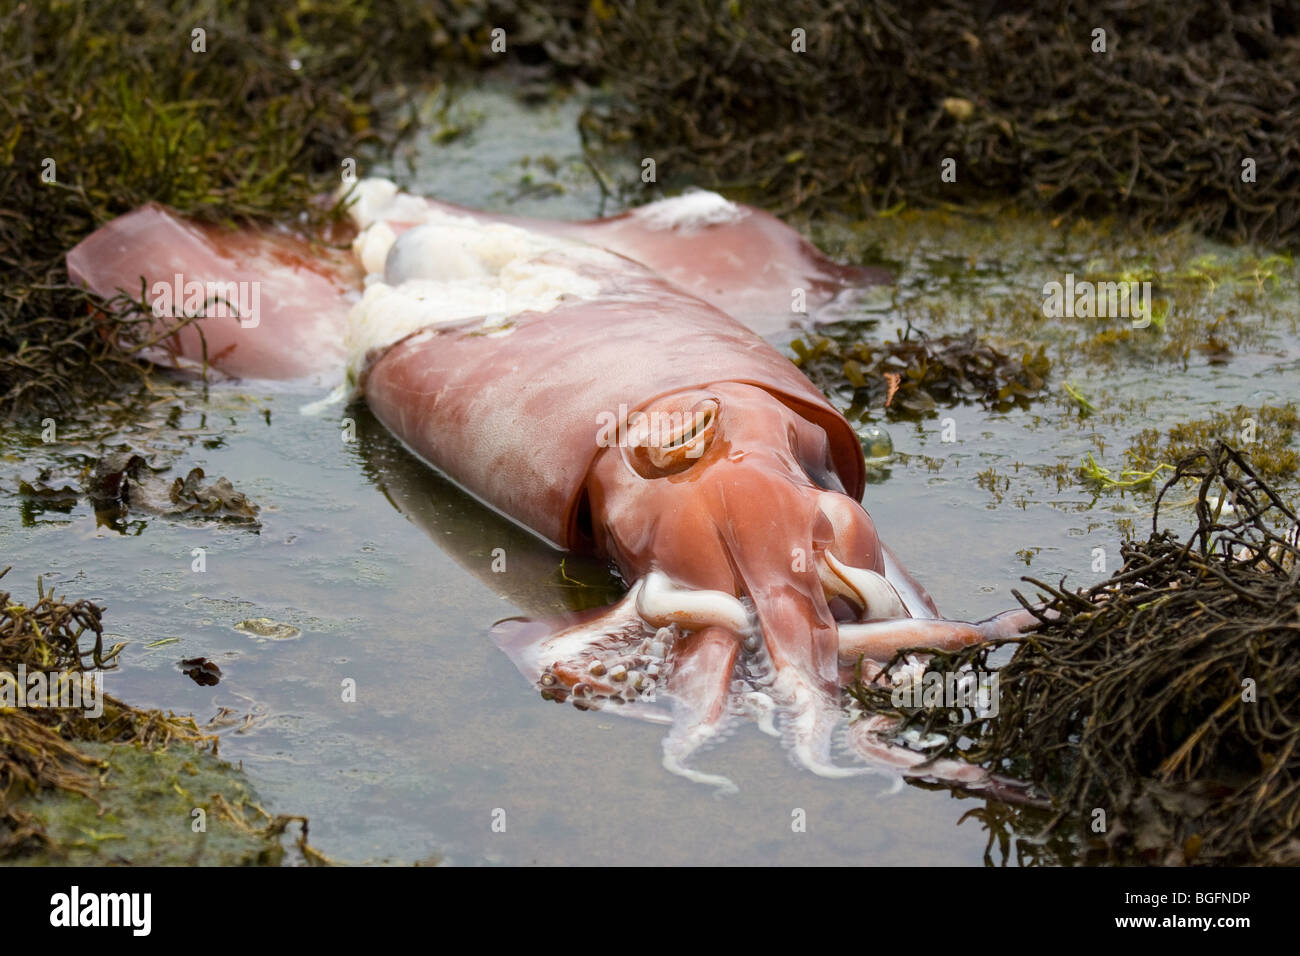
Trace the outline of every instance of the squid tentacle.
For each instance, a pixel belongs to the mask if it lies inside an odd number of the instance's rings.
[[[719,626],[711,626],[689,636],[677,647],[677,658],[669,688],[675,699],[673,729],[663,742],[663,766],[674,774],[715,787],[721,792],[734,792],[738,790],[729,778],[696,770],[688,766],[688,759],[706,745],[724,734],[729,724],[728,704],[731,678],[741,646],[734,634]]]
[[[901,650],[914,647],[928,647],[940,650],[956,650],[979,642],[1016,636],[1039,625],[1039,619],[1027,609],[1017,608],[976,623],[934,619],[916,619],[908,618],[841,624],[839,630],[841,661],[851,661],[863,656],[878,661],[885,661]]]
[[[752,717],[763,732],[781,738],[795,763],[825,778],[848,778],[873,773],[940,781],[974,791],[993,791],[1024,803],[1026,795],[1011,782],[993,778],[981,768],[950,758],[936,759],[896,741],[897,721],[887,716],[860,716],[844,729],[842,739],[859,764],[837,765],[832,752],[845,715],[835,694],[793,660],[773,660],[752,602],[721,591],[681,587],[662,571],[652,570],[635,583],[624,598],[604,612],[511,652],[524,669],[536,676],[544,694],[591,710],[612,697],[628,703],[617,712],[671,725],[662,745],[662,766],[673,774],[728,794],[738,789],[727,776],[695,769],[690,762],[703,750],[727,734],[737,718]],[[864,620],[835,622],[840,663],[862,663],[864,679],[881,680],[885,675],[880,663],[908,646],[951,650],[985,640],[1013,636],[1038,626],[1040,611],[1019,608],[976,623],[910,617],[903,597],[886,576],[844,563],[826,549],[817,572],[827,597],[842,596],[858,600]],[[659,692],[671,702],[671,715],[653,704]]]

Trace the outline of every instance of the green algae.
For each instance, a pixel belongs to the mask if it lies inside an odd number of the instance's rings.
[[[1089,510],[1102,497],[1106,507],[1129,508],[1114,492],[1141,491],[1144,502],[1170,463],[1195,440],[1135,460],[1124,452],[1144,429],[1168,430],[1224,414],[1222,392],[1214,384],[1217,369],[1234,376],[1238,364],[1279,369],[1278,389],[1286,396],[1300,330],[1300,287],[1293,257],[1254,246],[1229,247],[1184,228],[1152,234],[1109,220],[1053,220],[1004,203],[959,209],[905,210],[855,221],[834,213],[800,223],[816,243],[840,259],[889,267],[898,277],[885,307],[873,306],[863,318],[822,328],[800,345],[828,337],[836,354],[859,348],[876,349],[906,328],[934,339],[973,333],[981,345],[1012,355],[1042,351],[1048,364],[1044,390],[1012,415],[1019,426],[1039,437],[1014,449],[987,448],[980,454],[997,456],[999,480],[986,479],[991,502],[1020,508],[1042,502],[1062,510]],[[1152,281],[1152,297],[1167,304],[1163,327],[1134,328],[1130,320],[1112,317],[1046,318],[1043,285],[1073,272],[1079,278]],[[1265,475],[1286,488],[1295,435],[1267,427],[1256,444],[1241,442],[1240,425],[1219,432],[1241,446]],[[865,405],[852,403],[859,391],[853,377],[830,362],[813,361],[806,369],[845,413],[860,415]],[[962,455],[914,454],[904,445],[897,460],[922,462],[926,474],[951,469]],[[1225,395],[1235,406],[1252,393],[1236,386]],[[879,415],[887,390],[875,385],[874,413]],[[998,410],[987,406],[993,420],[1005,420]],[[1256,386],[1267,390],[1273,384],[1265,377]],[[793,342],[786,352],[801,361]],[[1114,521],[1129,520],[1120,510]]]
[[[1124,466],[1116,468],[1107,467],[1088,454],[1077,470],[1078,478],[1088,486],[1104,491],[1146,490],[1154,492],[1175,469],[1175,463],[1216,441],[1233,442],[1258,475],[1272,486],[1288,493],[1295,492],[1300,471],[1300,452],[1296,448],[1296,437],[1300,427],[1300,412],[1292,401],[1281,405],[1262,405],[1254,410],[1241,404],[1232,409],[1216,411],[1204,418],[1177,423],[1167,428],[1147,428],[1136,434],[1123,454]]]
[[[1217,412],[1208,417],[1175,425],[1168,429],[1145,429],[1135,436],[1124,457],[1136,467],[1157,467],[1161,464],[1169,465],[1191,454],[1195,449],[1209,446],[1215,439],[1234,442],[1243,450],[1258,475],[1277,488],[1294,486],[1300,465],[1300,455],[1295,448],[1295,439],[1300,427],[1300,412],[1293,401],[1282,405],[1264,405],[1254,409],[1241,405],[1229,410]]]
[[[9,812],[22,814],[30,826],[39,827],[45,842],[43,852],[8,859],[26,865],[195,865],[228,866],[321,862],[322,858],[306,843],[306,819],[268,815],[244,774],[209,753],[178,748],[158,749],[127,745],[85,744],[78,749],[100,767],[95,788],[87,794],[64,791],[25,796],[11,804]],[[287,831],[297,831],[297,845],[286,850],[281,836]]]
[[[1081,369],[1113,369],[1136,362],[1176,368],[1211,359],[1223,361],[1238,353],[1279,346],[1275,335],[1282,330],[1300,331],[1296,291],[1300,277],[1292,257],[1262,246],[1226,246],[1184,227],[1153,234],[1110,219],[1057,221],[1004,204],[987,203],[964,210],[910,210],[896,215],[851,219],[833,212],[814,220],[795,217],[820,246],[839,258],[888,266],[901,277],[892,293],[890,327],[910,326],[931,335],[974,331],[993,346],[1006,348],[1022,341],[1045,346],[1053,367],[1069,377]],[[1135,328],[1129,320],[1112,316],[1049,318],[1044,309],[1044,284],[1062,280],[1069,273],[1078,281],[1150,282],[1155,307],[1150,327]]]

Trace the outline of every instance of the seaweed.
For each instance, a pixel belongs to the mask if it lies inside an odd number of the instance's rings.
[[[1167,429],[1147,428],[1136,434],[1124,454],[1125,466],[1117,472],[1099,463],[1090,452],[1078,468],[1078,476],[1092,488],[1104,491],[1137,489],[1152,491],[1157,487],[1156,479],[1176,470],[1174,463],[1216,440],[1239,442],[1256,473],[1277,490],[1294,491],[1300,466],[1300,456],[1293,447],[1300,417],[1293,402],[1278,406],[1262,405],[1256,410],[1240,405],[1228,411],[1218,411],[1203,419],[1178,423]]]
[[[167,465],[151,465],[142,455],[128,451],[120,451],[100,458],[95,464],[87,483],[88,494],[102,523],[119,526],[130,512],[176,515],[197,514],[218,517],[257,528],[258,507],[233,487],[229,479],[222,477],[205,484],[203,468],[192,467],[184,478],[177,477],[170,481],[156,476],[153,472],[166,470]]]
[[[897,714],[905,723],[946,739],[935,754],[958,755],[998,775],[1030,782],[1046,807],[993,812],[985,821],[1006,849],[1007,827],[1029,833],[1038,863],[1075,856],[1086,862],[1222,865],[1300,863],[1300,643],[1300,557],[1296,514],[1237,450],[1219,440],[1180,459],[1158,495],[1148,540],[1122,543],[1123,567],[1098,585],[1076,591],[1024,578],[1049,599],[1035,610],[1043,625],[1037,632],[930,657],[926,670],[941,674],[990,669],[990,657],[1004,647],[1015,651],[1000,671],[1000,708],[997,714],[893,706],[890,688],[858,679],[848,691],[867,710]],[[1161,524],[1161,503],[1185,479],[1196,481],[1195,528],[1183,539]],[[888,670],[917,650],[897,654]]]
[[[1146,429],[1136,434],[1125,457],[1137,466],[1146,468],[1177,461],[1216,439],[1228,440],[1240,444],[1244,453],[1248,452],[1251,465],[1261,477],[1275,487],[1294,484],[1300,465],[1300,455],[1294,450],[1294,441],[1300,426],[1300,413],[1293,401],[1280,405],[1262,405],[1257,409],[1239,406],[1227,411],[1216,412],[1204,419],[1176,424],[1167,430]]]
[[[94,791],[100,762],[82,753],[74,741],[137,741],[147,747],[162,746],[175,739],[198,743],[209,741],[191,721],[182,721],[154,711],[138,711],[105,694],[104,714],[95,721],[71,709],[48,707],[20,708],[0,707],[0,856],[28,850],[45,843],[40,827],[31,816],[11,807],[14,795],[56,788],[90,797]],[[70,602],[45,591],[38,580],[38,600],[29,607],[12,600],[8,591],[0,591],[0,671],[9,676],[25,671],[77,673],[114,668],[123,645],[104,648],[100,607],[86,600]],[[93,645],[83,650],[81,641],[87,632],[93,635]]]
[[[962,205],[993,195],[1060,214],[1117,214],[1143,228],[1186,224],[1211,235],[1293,245],[1300,236],[1300,163],[1293,149],[1300,112],[1300,6],[1293,2],[1195,0],[1177,5],[1134,0],[1037,0],[1016,4],[952,0],[923,4],[875,0],[858,4],[813,0],[652,0],[590,5],[584,29],[558,38],[546,47],[554,59],[578,68],[599,64],[611,96],[585,118],[594,134],[633,140],[673,176],[743,190],[777,210],[894,212],[908,205]]]
[[[909,325],[895,340],[876,344],[855,336],[811,334],[791,342],[795,363],[812,381],[828,393],[845,392],[846,382],[850,390],[850,418],[856,409],[865,414],[877,409],[890,418],[916,419],[934,415],[938,406],[976,400],[994,411],[1005,411],[1045,395],[1050,363],[1043,346],[1015,358],[978,339],[974,332],[930,337]]]
[[[229,768],[216,760],[218,738],[191,719],[131,706],[101,690],[102,714],[94,716],[83,707],[58,706],[53,689],[61,683],[116,669],[124,644],[105,647],[101,606],[85,599],[71,600],[46,590],[38,578],[36,602],[26,606],[0,590],[0,671],[10,689],[0,710],[0,861],[79,860],[99,853],[102,840],[126,837],[100,832],[105,822],[118,823],[127,816],[138,831],[144,819],[131,802],[172,801],[173,811],[188,821],[191,806],[204,806],[227,831],[202,835],[189,862],[197,862],[212,839],[215,855],[224,861],[278,864],[284,856],[279,837],[293,822],[300,824],[298,847],[307,863],[330,862],[307,844],[307,820],[301,816],[273,815],[262,809],[239,779],[229,777]],[[113,862],[183,862],[174,854],[191,850],[138,832],[127,846],[115,848]],[[48,700],[14,706],[15,675],[43,673],[50,689]],[[173,777],[179,775],[216,789],[202,796],[186,791]],[[113,786],[114,779],[127,773],[140,777],[139,786]],[[135,859],[123,855],[131,847],[140,853]],[[66,831],[61,841],[50,828]],[[53,803],[49,796],[58,794],[65,802]]]
[[[42,467],[29,479],[20,479],[17,487],[30,520],[42,512],[70,513],[85,494],[100,525],[124,532],[131,516],[208,517],[255,531],[260,530],[259,507],[225,477],[206,482],[204,469],[194,466],[182,477],[166,478],[161,473],[170,470],[172,455],[163,451],[148,456],[130,447],[111,450],[87,462],[85,455],[69,456],[72,460]]]

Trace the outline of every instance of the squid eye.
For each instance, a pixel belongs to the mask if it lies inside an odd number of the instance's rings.
[[[711,444],[716,432],[718,405],[714,399],[705,399],[686,412],[655,409],[645,414],[632,434],[627,456],[632,466],[643,478],[665,477],[685,471],[701,459]]]
[[[821,428],[808,424],[802,428],[790,427],[789,434],[790,445],[800,465],[808,477],[815,485],[824,490],[845,493],[844,486],[834,466],[825,432]]]
[[[838,492],[842,494],[847,493],[838,474],[828,462],[815,466],[804,461],[803,467],[810,480],[822,490]]]

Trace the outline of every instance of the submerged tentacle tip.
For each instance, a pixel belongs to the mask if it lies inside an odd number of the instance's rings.
[[[733,728],[734,721],[726,717],[710,722],[683,722],[679,704],[678,720],[674,722],[673,728],[662,742],[663,753],[662,764],[665,769],[688,780],[717,788],[720,793],[735,793],[739,790],[730,779],[722,775],[707,773],[693,769],[687,765],[687,760],[709,745],[727,736]]]
[[[778,738],[782,735],[775,724],[776,704],[770,696],[760,691],[752,691],[744,694],[740,699],[741,710],[754,719],[759,730],[769,736]]]
[[[895,796],[905,789],[906,777],[902,774],[891,774],[892,782],[890,786],[885,789],[878,792],[877,797]]]
[[[715,788],[717,796],[724,796],[739,793],[739,789],[726,775],[712,774],[690,768],[679,757],[668,750],[666,742],[665,750],[662,760],[662,766],[669,772],[695,783],[704,784]]]
[[[849,767],[838,765],[830,757],[815,752],[809,747],[796,743],[791,749],[791,757],[795,763],[818,776],[828,779],[842,779],[860,776],[870,772],[871,768],[861,766]]]

